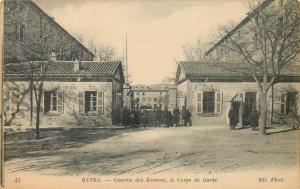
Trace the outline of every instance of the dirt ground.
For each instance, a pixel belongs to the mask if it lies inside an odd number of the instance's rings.
[[[299,141],[300,130],[289,130],[282,132],[277,132],[264,136],[260,135],[258,131],[247,129],[231,130],[225,126],[205,127],[148,128],[128,129],[102,129],[98,128],[88,129],[56,129],[42,130],[42,139],[35,141],[33,132],[6,133],[5,138],[5,172],[32,172],[49,175],[80,175],[84,174],[101,175],[125,175],[179,173],[224,173],[242,170],[245,171],[276,168],[284,168],[295,167],[299,162]]]

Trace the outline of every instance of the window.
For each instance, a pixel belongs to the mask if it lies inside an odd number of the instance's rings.
[[[153,101],[152,100],[149,96],[148,101],[149,102]]]
[[[221,114],[222,110],[222,93],[220,92],[208,91],[204,91],[197,94],[197,107],[198,113],[209,114]]]
[[[43,102],[44,106],[44,111],[45,113],[52,112],[63,113],[63,100],[64,96],[62,91],[44,91],[44,99],[43,97],[44,102],[41,101],[41,105]]]
[[[7,98],[5,102],[5,110],[8,115],[10,115],[16,113],[18,106],[17,108],[18,95],[15,95],[17,94],[13,91],[9,91],[7,94]]]
[[[145,102],[147,100],[144,98],[142,98],[142,102]]]
[[[87,91],[83,92],[80,92],[79,95],[79,112],[82,113],[94,113],[98,112],[100,113],[104,113],[104,97],[103,92],[91,91]]]
[[[296,103],[297,92],[284,92],[286,93],[281,93],[281,113],[285,115],[296,115],[297,113],[297,101]]]
[[[26,29],[24,24],[20,23],[21,24],[17,24],[16,26],[17,36],[16,34],[16,39],[24,43],[25,43],[26,39],[26,31],[25,31]]]
[[[145,93],[145,92],[143,92],[142,94],[144,97]]]
[[[214,113],[215,103],[214,105],[215,101],[215,92],[203,92],[203,113]]]
[[[157,100],[156,98],[153,99],[155,103]]]
[[[139,92],[136,92],[136,95],[139,95]]]

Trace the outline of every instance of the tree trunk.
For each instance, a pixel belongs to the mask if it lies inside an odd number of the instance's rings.
[[[39,129],[40,123],[40,109],[37,105],[36,118],[36,139],[39,139],[40,137],[40,127]]]
[[[37,105],[36,110],[36,138],[39,139],[40,137],[40,113],[41,97],[41,89],[39,89],[38,94],[36,105]]]
[[[30,80],[30,87],[29,85],[30,95],[30,126],[32,126],[33,118],[33,93],[32,89],[33,91],[32,87],[32,83]]]
[[[260,92],[260,114],[259,125],[261,132],[261,133],[265,135],[266,134],[267,118],[267,92],[264,90]]]
[[[274,87],[272,83],[271,90],[271,94],[272,92],[271,97],[271,124],[273,124],[274,110]]]

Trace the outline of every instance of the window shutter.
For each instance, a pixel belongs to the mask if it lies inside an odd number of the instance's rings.
[[[215,114],[221,114],[222,112],[222,92],[216,92],[215,95]]]
[[[286,96],[287,96],[285,92],[284,92],[282,93],[281,94],[281,103],[280,101],[281,107],[281,112],[282,114],[286,114]]]
[[[44,102],[45,104],[44,99],[45,99],[44,96],[44,91],[41,91],[41,95],[40,104],[40,112],[44,112]]]
[[[198,113],[202,113],[203,111],[203,93],[201,92],[200,91],[197,95],[197,109]]]
[[[84,113],[85,101],[85,96],[84,92],[79,92],[79,113]]]
[[[98,90],[97,102],[97,106],[99,114],[100,113],[104,113],[104,108],[103,107],[104,101],[104,97],[103,92],[99,92]]]
[[[58,95],[57,102],[57,109],[59,113],[63,113],[64,109],[64,92],[62,91],[57,91],[57,97]]]

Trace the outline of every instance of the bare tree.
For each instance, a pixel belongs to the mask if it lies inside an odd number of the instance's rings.
[[[123,57],[119,55],[118,56],[117,50],[116,48],[110,45],[103,43],[96,44],[93,40],[90,40],[88,44],[88,48],[95,56],[96,61],[108,61],[123,60]]]
[[[299,51],[299,40],[298,36],[299,32],[299,27],[298,2],[291,0],[284,4],[279,7],[275,3],[265,7],[260,5],[256,8],[252,7],[249,16],[249,24],[245,27],[236,31],[235,32],[231,26],[224,26],[221,30],[222,35],[225,35],[226,41],[223,42],[222,47],[237,55],[243,64],[243,70],[238,66],[235,68],[224,64],[224,69],[230,69],[233,71],[239,72],[252,77],[255,81],[259,90],[260,96],[260,119],[259,123],[262,133],[266,135],[267,115],[267,93],[281,73],[284,68],[293,62]]]
[[[196,44],[192,45],[186,45],[182,47],[184,56],[186,60],[191,61],[207,61],[208,59],[208,58],[205,54],[208,49],[207,48],[208,44],[207,43],[203,43],[199,40],[197,40]]]
[[[22,5],[18,5],[17,1],[5,1],[4,22],[4,29],[5,37],[9,40],[18,40],[26,45],[27,50],[31,52],[32,57],[26,57],[27,60],[36,60],[19,64],[15,64],[19,67],[11,66],[7,69],[15,70],[20,77],[25,77],[29,81],[30,103],[30,125],[33,121],[33,114],[34,110],[33,105],[33,98],[35,99],[36,111],[35,109],[36,119],[35,123],[36,127],[36,136],[38,140],[40,137],[40,114],[42,94],[48,68],[52,61],[56,59],[56,53],[60,51],[62,47],[71,42],[69,37],[58,36],[55,30],[45,22],[43,24],[33,19],[36,19],[30,15],[29,7],[25,6],[25,9]],[[31,23],[33,27],[30,28],[30,32],[25,32],[25,25],[20,25],[20,23]],[[74,51],[72,44],[70,50],[70,53]]]

